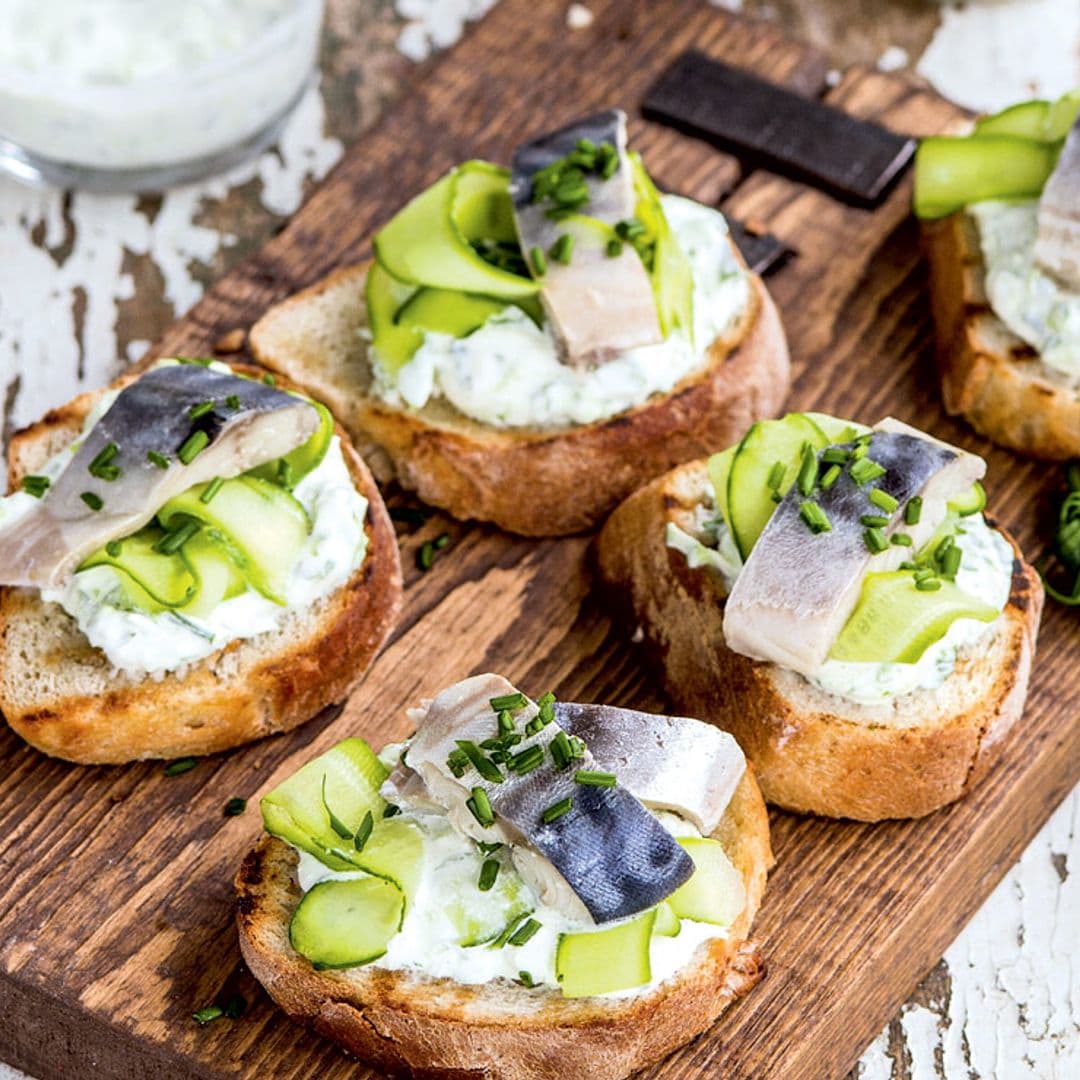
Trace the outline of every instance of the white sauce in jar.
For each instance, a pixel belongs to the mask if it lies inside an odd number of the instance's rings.
[[[27,152],[52,162],[102,170],[142,169],[212,156],[251,138],[284,113],[302,90],[315,62],[324,0],[184,0],[176,5],[152,0],[0,0],[3,28],[0,38],[0,136]]]

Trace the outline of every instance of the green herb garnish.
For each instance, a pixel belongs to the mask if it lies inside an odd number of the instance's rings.
[[[457,745],[471,764],[483,778],[493,783],[501,783],[504,778],[497,766],[486,757],[474,743],[468,740],[457,740]]]
[[[479,786],[472,788],[471,796],[466,802],[467,807],[479,824],[483,827],[488,827],[494,823],[495,815],[486,791]]]
[[[168,555],[176,553],[189,540],[198,532],[201,526],[198,522],[189,521],[162,537],[154,546],[153,550],[159,553]]]
[[[121,474],[119,467],[110,464],[120,450],[115,442],[108,442],[88,465],[88,471],[93,477],[112,482],[119,478]]]
[[[814,500],[805,500],[800,505],[800,516],[812,533],[819,534],[831,531],[831,524],[824,510]]]
[[[96,512],[101,511],[104,505],[103,499],[95,493],[91,492],[84,492],[80,494],[80,500],[92,510]]]
[[[374,826],[373,813],[369,809],[365,814],[356,832],[353,837],[353,843],[355,850],[359,852],[363,850],[372,833]]]
[[[573,797],[567,796],[548,807],[541,813],[541,819],[544,824],[550,824],[562,817],[571,811],[573,804]]]
[[[205,1025],[216,1019],[220,1018],[224,1015],[224,1011],[220,1006],[212,1005],[203,1008],[192,1014],[192,1018],[200,1025]]]
[[[839,464],[832,464],[821,477],[820,486],[823,490],[829,491],[841,474],[841,468]]]
[[[904,520],[907,525],[913,525],[918,524],[921,518],[922,500],[921,496],[913,496],[908,502],[905,507],[904,514]]]
[[[575,782],[584,786],[603,787],[610,788],[617,786],[617,778],[614,773],[594,770],[577,770],[574,776]]]
[[[165,776],[170,777],[181,775],[195,768],[198,763],[198,759],[189,757],[176,760],[166,765],[163,771]]]
[[[345,840],[350,840],[353,836],[353,830],[348,827],[340,818],[338,818],[329,805],[326,795],[327,776],[324,774],[322,779],[321,792],[321,798],[323,806],[327,814],[331,826],[334,832],[341,838]]]
[[[26,493],[38,499],[42,498],[52,483],[47,476],[41,475],[28,475],[23,477],[20,483],[21,489]]]
[[[168,468],[170,463],[167,457],[156,451],[152,450],[147,452],[147,460],[158,468],[163,470]]]
[[[232,797],[226,802],[223,812],[225,817],[234,817],[242,815],[245,812],[247,803],[245,798],[239,797]]]
[[[489,704],[493,711],[497,713],[508,710],[512,712],[524,708],[528,703],[528,699],[522,692],[513,693],[494,697],[489,700]]]
[[[1072,463],[1067,470],[1069,489],[1060,507],[1054,546],[1054,551],[1058,561],[1067,572],[1073,576],[1073,584],[1070,592],[1061,591],[1051,583],[1042,567],[1040,569],[1047,594],[1060,603],[1070,606],[1080,606],[1080,463]]]
[[[198,430],[191,433],[180,448],[177,455],[182,464],[188,465],[206,448],[210,441],[209,436],[205,431]]]
[[[891,515],[898,508],[898,500],[880,488],[875,488],[870,491],[868,497],[872,503],[887,514]]]
[[[541,928],[541,923],[530,917],[515,930],[507,940],[506,944],[515,947],[520,947],[527,943]]]
[[[483,862],[478,881],[478,889],[484,892],[489,891],[494,885],[499,873],[500,865],[499,861],[493,858],[488,858]]]
[[[553,260],[564,265],[569,265],[571,261],[574,244],[574,238],[571,234],[565,233],[561,235],[549,249],[548,253]]]
[[[886,469],[878,463],[867,457],[861,457],[849,466],[849,474],[854,482],[860,487],[886,474]]]
[[[200,502],[204,504],[209,504],[213,498],[217,495],[224,483],[224,479],[220,476],[214,478],[204,489],[199,497]]]
[[[213,400],[207,400],[192,406],[188,411],[188,418],[194,421],[208,414],[213,411],[215,404]]]
[[[878,554],[886,550],[889,545],[887,540],[884,534],[880,528],[872,527],[864,530],[863,537],[865,545],[872,554]]]

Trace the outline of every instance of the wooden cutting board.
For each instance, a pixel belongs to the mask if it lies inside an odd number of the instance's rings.
[[[404,706],[471,672],[496,669],[532,693],[554,688],[562,698],[662,709],[643,651],[628,643],[628,627],[613,624],[590,592],[586,538],[534,543],[437,517],[401,540],[408,581],[405,610],[394,638],[343,712],[167,778],[160,764],[81,769],[42,757],[5,730],[0,739],[0,1056],[46,1080],[206,1077],[340,1078],[371,1075],[326,1042],[288,1023],[240,966],[231,910],[231,877],[259,830],[257,796],[348,733],[381,743],[407,733]],[[851,70],[828,92],[823,58],[762,23],[743,21],[694,0],[593,0],[594,27],[568,33],[562,3],[504,0],[453,52],[422,71],[407,98],[357,145],[281,236],[218,284],[154,351],[159,354],[206,352],[225,331],[249,324],[267,306],[339,264],[365,257],[370,230],[449,166],[473,155],[505,160],[520,137],[599,106],[618,102],[634,116],[632,138],[660,183],[765,226],[799,252],[769,283],[787,323],[796,379],[791,403],[872,421],[889,412],[987,456],[991,507],[1035,558],[1045,548],[1056,469],[1018,460],[943,415],[938,401],[925,282],[906,181],[877,212],[851,209],[801,185],[759,172],[744,177],[735,161],[698,142],[635,118],[646,86],[673,57],[689,45],[916,136],[944,129],[961,118],[956,108],[901,77]],[[1001,762],[966,801],[920,822],[863,826],[773,814],[777,864],[756,928],[769,957],[767,978],[705,1035],[650,1072],[648,1076],[817,1080],[844,1075],[1080,776],[1080,618],[1052,604],[1045,615],[1026,718],[1003,748]],[[234,991],[251,1002],[245,1018],[196,1027],[191,1011]],[[427,574],[414,569],[418,545],[446,530],[452,543]],[[250,799],[246,815],[225,819],[222,805],[237,794]]]

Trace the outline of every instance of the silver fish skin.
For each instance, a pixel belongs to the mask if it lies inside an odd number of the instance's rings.
[[[476,839],[511,843],[516,867],[544,900],[575,920],[603,923],[645,911],[669,895],[693,874],[693,861],[659,822],[624,788],[589,787],[574,782],[575,770],[597,767],[588,753],[565,771],[558,771],[548,755],[542,765],[520,778],[504,769],[502,783],[487,782],[472,768],[458,780],[445,763],[461,738],[478,743],[497,734],[496,716],[489,703],[491,698],[516,692],[511,683],[495,675],[481,675],[456,684],[434,698],[407,751],[407,764],[424,778],[429,794],[447,809],[450,822],[461,832]],[[484,829],[464,806],[473,787],[484,788],[496,816],[495,824]],[[513,751],[520,752],[535,744],[546,747],[559,728],[550,724],[535,735],[526,737]],[[572,810],[549,824],[542,823],[543,811],[566,796],[573,799]],[[514,715],[519,729],[538,713],[534,702]]]
[[[36,506],[0,531],[0,585],[46,588],[60,586],[85,557],[109,541],[130,535],[145,525],[168,500],[192,486],[218,477],[230,478],[291,451],[313,436],[320,422],[316,409],[301,399],[254,380],[216,372],[196,363],[156,366],[123,389],[83,441],[75,455]],[[89,466],[110,442],[119,448],[109,463],[121,470],[112,482],[90,475]],[[205,430],[211,441],[186,467],[175,455],[195,429]],[[192,421],[188,410],[208,401],[215,403],[212,411]],[[161,470],[147,458],[149,451],[167,456],[170,466]],[[99,497],[102,510],[94,511],[81,497],[84,492]],[[225,405],[231,394],[240,400],[240,408],[233,410]]]
[[[856,605],[865,573],[893,570],[928,540],[944,519],[947,500],[965,492],[986,472],[983,459],[934,439],[895,420],[886,419],[874,430],[868,456],[886,468],[886,474],[864,488],[856,485],[845,471],[829,491],[817,490],[815,498],[830,520],[831,531],[814,536],[800,517],[801,492],[794,485],[776,509],[739,574],[725,604],[724,635],[728,648],[757,660],[772,662],[801,674],[810,676],[821,666]],[[891,546],[874,556],[865,545],[861,515],[882,513],[867,499],[870,488],[879,487],[898,500],[899,507],[884,532],[889,537],[899,527],[913,535],[913,548]],[[903,526],[903,507],[916,494],[924,499],[920,523],[914,527]]]
[[[691,718],[666,716],[601,705],[556,702],[555,720],[566,732],[582,738],[600,769],[616,773],[619,783],[647,807],[674,812],[694,824],[703,835],[710,835],[717,827],[746,769],[745,758],[734,737],[713,726]]]
[[[568,266],[549,258],[540,297],[560,347],[560,357],[573,367],[605,362],[622,351],[663,341],[652,283],[642,261],[629,243],[614,257],[593,246],[577,243]],[[546,253],[565,230],[562,224],[545,217],[551,202],[532,203],[532,184],[535,173],[574,150],[579,139],[612,143],[619,153],[619,167],[607,181],[594,174],[585,177],[591,200],[578,212],[613,226],[636,215],[636,200],[627,152],[626,114],[620,110],[609,110],[578,121],[519,147],[513,154],[511,188],[516,226],[521,246],[526,255],[536,246]]]
[[[1055,169],[1044,187],[1037,214],[1038,231],[1034,252],[1036,265],[1067,288],[1080,293],[1080,115],[1067,136]]]

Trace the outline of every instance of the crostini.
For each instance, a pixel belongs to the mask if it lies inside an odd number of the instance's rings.
[[[267,312],[252,329],[249,345],[261,363],[292,378],[328,404],[360,444],[380,446],[404,487],[460,518],[482,520],[530,537],[566,534],[593,528],[626,494],[673,465],[730,441],[756,419],[777,414],[789,389],[789,355],[777,312],[760,279],[745,267],[720,213],[683,197],[658,194],[640,158],[626,149],[626,115],[614,109],[579,121],[518,147],[509,170],[480,160],[460,165],[411,202],[374,237],[375,261],[343,270]]]
[[[1079,89],[1055,102],[1029,101],[977,122],[973,133],[964,137],[939,137],[923,140],[915,162],[915,211],[920,218],[930,267],[931,293],[944,404],[951,413],[963,415],[978,431],[1000,444],[1037,457],[1062,460],[1080,455],[1080,117]]]
[[[681,466],[635,493],[615,511],[597,538],[599,574],[630,607],[676,706],[732,732],[753,764],[767,800],[789,810],[869,821],[922,816],[964,795],[992,761],[995,745],[1022,714],[1043,600],[1041,581],[1008,534],[983,517],[982,459],[891,419],[870,428],[822,415],[796,413],[754,425],[739,444],[713,457]]]
[[[309,763],[261,800],[266,834],[247,856],[236,878],[239,939],[246,964],[284,1011],[379,1068],[416,1075],[482,1076],[503,1080],[616,1080],[659,1060],[707,1028],[732,1000],[753,986],[763,971],[759,947],[747,938],[772,864],[766,806],[733,738],[699,721],[556,701],[550,693],[532,702],[505,679],[487,673],[453,685],[409,714],[417,730],[406,743],[387,746],[377,757],[361,739],[349,738]]]
[[[387,636],[400,609],[401,573],[394,532],[371,475],[325,407],[256,370],[217,363],[168,360],[101,391],[84,394],[14,437],[9,448],[9,495],[0,501],[0,711],[17,734],[48,754],[85,764],[211,753],[295,726],[348,695]]]

